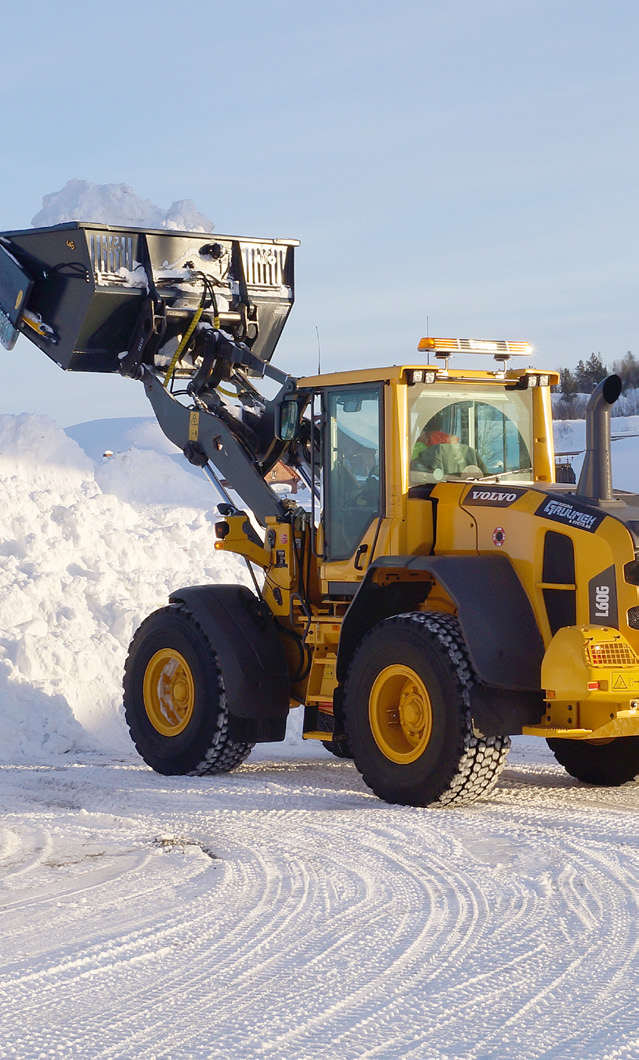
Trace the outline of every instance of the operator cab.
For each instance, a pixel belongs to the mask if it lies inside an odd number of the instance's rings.
[[[324,556],[330,563],[354,562],[355,571],[364,570],[360,560],[365,551],[369,560],[384,520],[401,495],[422,495],[423,490],[444,482],[488,481],[529,484],[553,482],[552,423],[549,386],[556,381],[556,374],[527,369],[505,370],[511,356],[531,356],[529,344],[501,341],[427,339],[419,347],[433,353],[439,363],[344,372],[298,380],[300,390],[321,397],[323,430],[322,489]],[[448,369],[448,360],[453,349],[463,353],[494,354],[498,361],[497,370]]]

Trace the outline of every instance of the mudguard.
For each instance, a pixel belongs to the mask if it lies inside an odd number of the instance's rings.
[[[529,599],[508,558],[502,555],[472,555],[468,556],[384,556],[372,563],[352,602],[343,622],[337,662],[338,679],[343,680],[355,647],[367,630],[386,617],[415,609],[427,597],[428,583],[400,580],[387,587],[376,584],[373,578],[375,571],[385,567],[429,572],[446,591],[454,602],[473,666],[480,681],[487,686],[524,692],[539,692],[544,646]]]
[[[190,612],[206,634],[217,655],[225,686],[233,738],[256,742],[283,740],[289,708],[289,677],[285,654],[270,611],[246,586],[229,584],[197,586],[177,590],[170,595],[170,603],[182,603]]]

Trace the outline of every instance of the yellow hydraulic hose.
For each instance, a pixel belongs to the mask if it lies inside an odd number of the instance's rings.
[[[166,388],[172,376],[178,361],[192,334],[200,320],[203,310],[203,305],[200,305],[194,314],[193,318],[187,330],[182,338],[168,367],[163,383],[164,387]]]

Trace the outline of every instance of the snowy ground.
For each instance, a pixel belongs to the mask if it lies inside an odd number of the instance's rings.
[[[53,765],[7,765],[0,771],[0,804],[4,812],[2,897],[3,957],[0,979],[1,1057],[252,1058],[336,1058],[416,1058],[633,1060],[639,1053],[637,1018],[637,905],[639,865],[636,786],[611,792],[589,788],[567,779],[544,752],[520,742],[493,798],[463,810],[417,810],[383,805],[369,794],[350,763],[279,749],[261,751],[228,777],[165,779],[129,759],[71,756]]]
[[[0,710],[3,738],[0,754],[0,1022],[0,1058],[61,1058],[409,1060],[634,1060],[639,1055],[638,984],[639,784],[603,791],[567,778],[541,742],[519,738],[494,795],[464,810],[421,810],[387,806],[370,795],[352,766],[301,739],[296,713],[287,743],[258,748],[236,773],[218,778],[162,778],[145,767],[133,752],[121,716],[120,679],[127,643],[136,624],[181,584],[246,578],[243,566],[211,549],[215,497],[206,482],[177,464],[151,424],[141,421],[81,425],[65,433],[41,416],[0,417]],[[613,443],[617,484],[634,489],[636,438]],[[574,433],[557,448],[578,449]]]

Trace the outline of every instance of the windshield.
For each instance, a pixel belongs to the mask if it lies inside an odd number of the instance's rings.
[[[408,396],[410,460],[409,485],[459,478],[472,479],[495,477],[499,480],[532,481],[532,396],[530,390],[514,390],[496,386],[435,384],[408,386]]]

